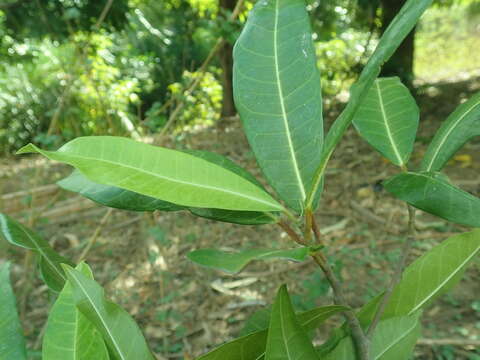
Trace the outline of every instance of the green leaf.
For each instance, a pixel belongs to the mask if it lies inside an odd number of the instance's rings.
[[[231,210],[252,211],[280,211],[284,209],[270,195],[260,188],[232,172],[210,162],[183,152],[153,146],[131,140],[126,138],[102,136],[103,137],[84,137],[78,138],[64,145],[57,151],[44,151],[31,144],[21,149],[18,153],[37,152],[53,160],[59,161],[70,164],[78,169],[91,180],[102,184],[114,186],[166,201],[185,206],[215,208]]]
[[[239,334],[240,336],[244,336],[252,333],[266,329],[269,325],[271,314],[271,307],[269,306],[264,308],[263,308],[256,311],[246,320],[242,329]]]
[[[88,360],[93,359],[104,360],[108,360],[109,358],[106,346],[102,336],[95,327],[76,307],[71,284],[67,281],[63,289],[60,293],[49,314],[42,347],[42,360]],[[93,279],[93,276],[89,268],[82,262],[76,269],[82,273],[89,279]]]
[[[201,357],[197,360],[238,360],[253,359],[260,360],[264,358],[267,339],[267,328],[263,329],[241,337],[222,345]],[[316,329],[320,324],[333,315],[346,310],[346,307],[338,306],[321,307],[304,312],[297,315],[298,321],[306,332]]]
[[[126,311],[116,304],[105,299],[103,288],[96,282],[79,271],[74,269],[67,265],[63,265],[68,278],[68,280],[73,289],[73,294],[76,305],[80,311],[88,320],[94,324],[97,329],[102,335],[111,353],[114,354],[114,359],[127,360],[155,360],[139,328],[133,319]]]
[[[308,14],[304,0],[264,0],[256,3],[234,48],[234,73],[233,77],[235,102],[244,126],[245,132],[259,164],[268,181],[280,196],[289,206],[298,211],[304,207],[307,191],[311,188],[313,174],[320,158],[323,140],[322,102],[319,71],[316,66],[316,58]]]
[[[119,209],[134,211],[172,211],[187,210],[197,216],[219,221],[249,225],[259,225],[277,222],[275,215],[262,212],[248,211],[239,211],[216,209],[191,208],[180,206],[127,190],[112,186],[99,184],[92,181],[83,175],[76,169],[70,176],[58,182],[59,186],[66,190],[78,193],[91,200],[102,205]]]
[[[114,208],[133,211],[175,211],[185,209],[184,207],[143,195],[127,190],[112,186],[99,184],[90,180],[76,169],[70,176],[56,183],[61,187],[66,190],[78,193],[83,196],[93,201],[102,205]]]
[[[428,171],[440,171],[451,157],[469,140],[474,137],[480,135],[480,91],[466,102],[460,105],[445,121],[435,135],[427,150],[421,164],[421,170]]]
[[[265,360],[303,360],[301,359],[312,360],[318,358],[314,347],[307,334],[299,322],[294,312],[292,304],[285,285],[282,285],[279,290],[275,301],[273,305],[268,334],[266,349]]]
[[[0,360],[8,360],[12,359],[19,360],[26,360],[27,356],[24,335],[17,312],[15,296],[12,289],[10,281],[10,263],[7,262],[0,266],[0,295],[1,299],[0,304]]]
[[[4,214],[0,213],[0,232],[3,236],[10,244],[34,251],[40,255],[39,265],[41,274],[46,284],[53,290],[57,292],[62,289],[66,279],[64,272],[60,264],[64,263],[69,264],[73,264],[68,260],[55,252],[47,242],[37,234],[28,228],[8,216]]]
[[[406,164],[412,152],[419,120],[419,110],[414,99],[407,88],[403,85],[398,77],[385,78],[377,79],[372,86],[355,114],[353,122],[362,137],[371,145],[394,164],[401,166]]]
[[[193,251],[187,254],[187,257],[192,261],[200,265],[233,274],[240,272],[248,263],[254,260],[283,259],[302,262],[308,256],[309,250],[306,246],[300,248],[288,249],[284,250],[264,249],[255,249],[247,250],[235,253],[222,251],[214,249],[202,249]]]
[[[444,178],[434,173],[417,173],[409,172],[397,175],[384,182],[385,189],[401,200],[405,201],[415,207],[455,223],[461,224],[474,227],[480,227],[480,199],[446,182]]]
[[[375,80],[380,73],[381,67],[391,56],[414,27],[420,17],[431,4],[433,0],[408,0],[383,34],[373,54],[364,68],[357,82],[351,87],[350,94],[350,99],[346,107],[332,125],[325,139],[325,144],[320,161],[315,173],[313,185],[308,194],[307,207],[312,207],[316,196],[317,190],[320,185],[328,162],[336,146],[351,123],[358,109],[367,95]]]
[[[391,318],[380,322],[374,334],[371,342],[370,355],[372,360],[403,360],[408,359],[411,355],[416,342],[420,335],[420,326],[418,322],[418,314],[415,315]],[[334,350],[321,358],[327,360],[354,360],[357,358],[354,344],[350,337],[345,337]]]

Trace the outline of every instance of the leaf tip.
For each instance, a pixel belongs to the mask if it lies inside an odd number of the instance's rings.
[[[39,152],[39,150],[36,146],[31,143],[30,143],[20,148],[16,153],[16,155]]]

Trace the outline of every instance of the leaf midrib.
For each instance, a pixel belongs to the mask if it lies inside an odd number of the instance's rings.
[[[480,105],[480,101],[474,103],[471,108],[470,108],[461,116],[455,121],[447,131],[445,135],[441,140],[439,145],[437,147],[433,154],[430,162],[426,170],[430,171],[436,158],[437,158],[440,151],[447,139],[453,131],[458,125],[476,106]]]
[[[380,81],[376,81],[375,84],[377,91],[377,92],[379,99],[379,103],[383,118],[384,118],[384,125],[386,129],[387,135],[391,144],[393,150],[398,161],[399,161],[399,165],[403,165],[403,161],[395,143],[393,137],[388,120],[388,116],[387,116],[384,104],[383,98],[380,87]]]
[[[283,208],[276,204],[271,203],[261,199],[249,196],[248,195],[212,186],[184,181],[177,179],[172,178],[151,172],[147,170],[125,164],[119,163],[104,159],[100,159],[81,156],[74,154],[66,154],[70,157],[99,162],[103,162],[109,164],[137,171],[138,172],[147,174],[157,178],[163,179],[169,181],[191,186],[196,187],[203,188],[226,193],[241,197],[274,207],[279,210],[283,210]],[[252,183],[254,187],[255,185]]]
[[[111,332],[109,327],[107,325],[100,312],[86,290],[82,285],[80,281],[76,278],[76,274],[72,271],[69,272],[72,276],[72,277],[76,282],[81,290],[84,294],[91,305],[95,311],[97,313],[100,320],[110,339],[111,339],[114,346],[122,360],[126,360],[121,349],[117,343],[116,340]]]
[[[279,67],[278,58],[278,31],[279,9],[279,4],[280,0],[276,0],[275,9],[274,34],[273,32],[274,39],[273,43],[274,51],[274,57],[275,73],[277,81],[277,86],[281,108],[283,121],[286,135],[287,139],[288,147],[292,160],[295,175],[301,195],[303,202],[306,198],[306,193],[303,184],[298,165],[291,137],[290,128],[289,128],[287,112],[285,106]]]
[[[414,330],[417,325],[417,322],[415,322],[412,327],[408,328],[400,337],[395,338],[395,340],[390,343],[388,347],[383,350],[380,354],[376,355],[374,360],[376,360],[378,359],[386,353],[390,349],[401,341]]]

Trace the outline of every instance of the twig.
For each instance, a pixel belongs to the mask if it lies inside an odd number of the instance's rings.
[[[316,221],[314,216],[312,216],[312,228],[314,235],[315,238],[318,244],[321,245],[323,242],[321,238],[321,233],[318,225]]]
[[[391,280],[379,305],[372,321],[367,331],[367,335],[370,339],[373,335],[374,331],[378,324],[392,295],[394,287],[400,282],[405,265],[413,244],[415,240],[415,209],[411,206],[407,204],[409,218],[408,223],[408,230],[407,237],[404,243],[400,260],[397,264],[393,275]]]
[[[81,254],[78,258],[77,263],[80,262],[85,259],[88,253],[93,246],[96,242],[100,234],[108,220],[113,210],[112,208],[109,208],[102,219],[101,219],[100,223],[95,230],[89,241],[87,245]]]
[[[99,17],[95,25],[94,24],[94,28],[98,30],[101,26],[105,19],[113,3],[113,0],[108,0]]]
[[[297,243],[303,246],[307,246],[307,244],[288,224],[283,221],[279,221],[277,224]]]
[[[460,346],[467,346],[480,347],[480,340],[464,339],[427,339],[423,338],[425,339],[421,339],[416,343],[420,345],[431,346],[443,345]]]
[[[345,318],[350,328],[352,337],[356,347],[357,355],[359,360],[369,360],[369,340],[364,332],[356,315],[353,309],[348,310],[343,312]],[[331,286],[334,294],[334,301],[336,305],[350,307],[345,297],[340,283],[324,255],[320,252],[312,254],[313,259],[322,270]]]

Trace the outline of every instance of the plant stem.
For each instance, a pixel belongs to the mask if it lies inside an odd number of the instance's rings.
[[[369,340],[364,332],[356,315],[353,309],[349,309],[343,313],[347,323],[351,331],[351,333],[357,352],[357,358],[360,360],[370,360],[369,355]],[[334,294],[334,301],[336,305],[349,307],[345,297],[340,283],[324,255],[320,252],[312,254],[313,259],[322,270],[330,284]]]
[[[290,237],[292,239],[297,243],[303,246],[307,246],[307,243],[285,222],[283,221],[281,221],[277,223]]]
[[[372,321],[367,331],[367,335],[370,340],[373,337],[374,331],[378,324],[392,295],[394,288],[400,281],[410,252],[415,239],[415,210],[411,205],[407,204],[409,218],[408,223],[408,233],[402,249],[401,257],[395,268],[392,278],[379,305]]]

